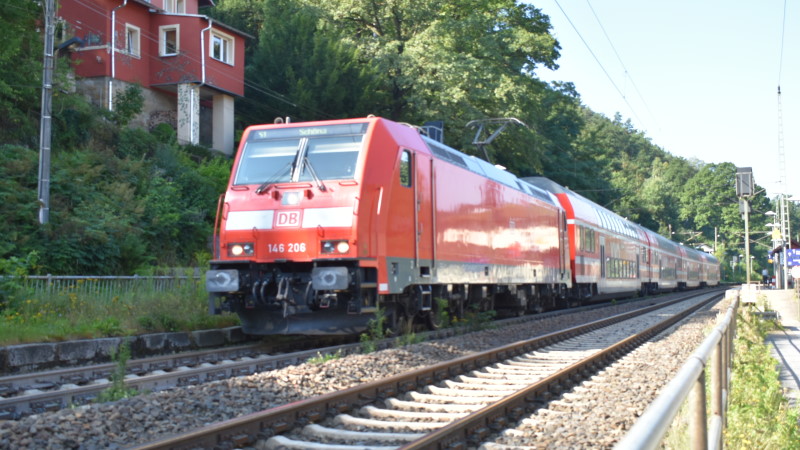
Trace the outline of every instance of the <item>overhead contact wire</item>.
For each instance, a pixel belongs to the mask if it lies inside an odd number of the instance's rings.
[[[621,90],[614,81],[608,72],[575,25],[557,0],[554,0],[556,4],[564,15],[574,30],[606,76],[612,85],[619,94],[623,100],[630,109],[635,118],[641,123],[642,122],[635,110]]]

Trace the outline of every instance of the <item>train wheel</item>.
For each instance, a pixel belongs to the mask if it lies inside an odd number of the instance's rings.
[[[385,316],[384,328],[387,335],[396,335],[399,329],[400,315],[399,307],[393,305],[386,308],[384,312]]]
[[[423,312],[423,321],[429,330],[435,330],[443,327],[447,325],[446,322],[447,315],[445,314],[447,302],[438,299],[434,299],[431,310]]]

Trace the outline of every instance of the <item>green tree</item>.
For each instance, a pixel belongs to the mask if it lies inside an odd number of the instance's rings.
[[[466,123],[465,117],[472,119],[520,113],[514,108],[524,106],[520,102],[538,85],[531,76],[539,65],[555,68],[555,61],[558,56],[558,44],[551,34],[549,20],[536,8],[510,0],[475,0],[455,3],[442,0],[413,1],[409,0],[392,0],[384,2],[362,2],[354,0],[335,0],[322,4],[328,19],[343,30],[343,35],[357,46],[366,59],[385,75],[385,89],[390,95],[389,117],[398,120],[445,118],[460,124]]]
[[[380,87],[381,74],[370,64],[362,64],[363,58],[355,47],[344,39],[340,32],[331,25],[320,20],[321,11],[317,7],[292,0],[271,0],[258,3],[258,16],[264,19],[256,31],[258,38],[250,50],[251,55],[246,68],[246,95],[236,112],[245,124],[271,122],[274,117],[290,116],[296,119],[309,120],[364,116],[368,114],[382,114],[381,105],[385,104]],[[236,7],[252,9],[253,5],[246,6],[235,3]]]
[[[701,231],[705,242],[713,241],[715,229],[721,242],[731,255],[741,253],[744,248],[744,223],[735,189],[735,181],[736,167],[731,163],[703,164],[694,176],[686,181],[679,198],[679,217],[683,222],[684,231]],[[757,195],[748,200],[751,208],[750,217],[751,242],[765,237],[766,224],[770,219],[763,214],[770,209],[770,204],[762,188],[756,187]]]
[[[686,180],[692,178],[698,170],[690,165],[685,159],[671,156],[664,157],[656,157],[652,162],[650,175],[643,182],[638,192],[637,197],[648,213],[649,220],[642,219],[640,223],[661,234],[667,236],[672,228],[678,229],[678,223],[680,203],[680,197]]]
[[[25,0],[7,0],[0,5],[0,27],[3,31],[3,39],[0,39],[0,142],[33,145],[38,141],[38,118],[40,107],[40,99],[42,64],[42,40],[37,30],[37,24],[41,16],[41,8],[38,3]]]

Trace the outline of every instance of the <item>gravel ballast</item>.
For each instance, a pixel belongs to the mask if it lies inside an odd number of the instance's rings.
[[[32,416],[19,420],[0,423],[0,448],[28,449],[97,448],[121,448],[148,442],[224,420],[401,373],[579,324],[612,314],[606,309],[582,312],[461,335],[438,341],[416,344],[398,349],[390,349],[364,355],[353,355],[319,364],[303,364],[278,370],[144,395],[105,404],[92,405]],[[659,338],[653,345],[652,356],[639,361],[627,359],[608,369],[587,385],[602,385],[615,378],[621,381],[600,390],[609,392],[612,397],[573,401],[566,398],[562,400],[565,410],[556,415],[569,414],[571,419],[558,418],[558,428],[546,422],[521,428],[520,443],[538,439],[540,443],[551,442],[554,446],[595,448],[620,438],[656,394],[699,343],[715,321],[716,313],[705,313],[705,319],[691,319],[686,327],[688,335],[677,334],[675,339]],[[602,438],[586,432],[595,427],[590,420],[615,423],[619,432]],[[638,390],[625,393],[632,398],[630,405],[620,400],[621,385],[632,386],[625,379],[635,373],[645,381],[636,384]],[[610,307],[618,314],[653,302],[648,301]],[[582,420],[581,432],[558,429],[573,420]],[[619,370],[631,371],[628,375]]]

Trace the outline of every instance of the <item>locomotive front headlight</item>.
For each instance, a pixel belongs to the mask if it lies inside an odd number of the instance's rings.
[[[282,205],[287,205],[294,206],[300,203],[301,196],[301,192],[285,192],[282,197],[281,202]]]
[[[229,245],[228,250],[229,256],[237,257],[242,256],[252,256],[254,253],[254,247],[253,243],[235,243]]]
[[[330,241],[322,241],[321,250],[321,254],[343,254],[348,253],[350,249],[350,245],[347,240],[332,240]]]
[[[345,241],[341,241],[336,244],[336,249],[338,252],[343,254],[348,252],[350,248],[349,242]]]

